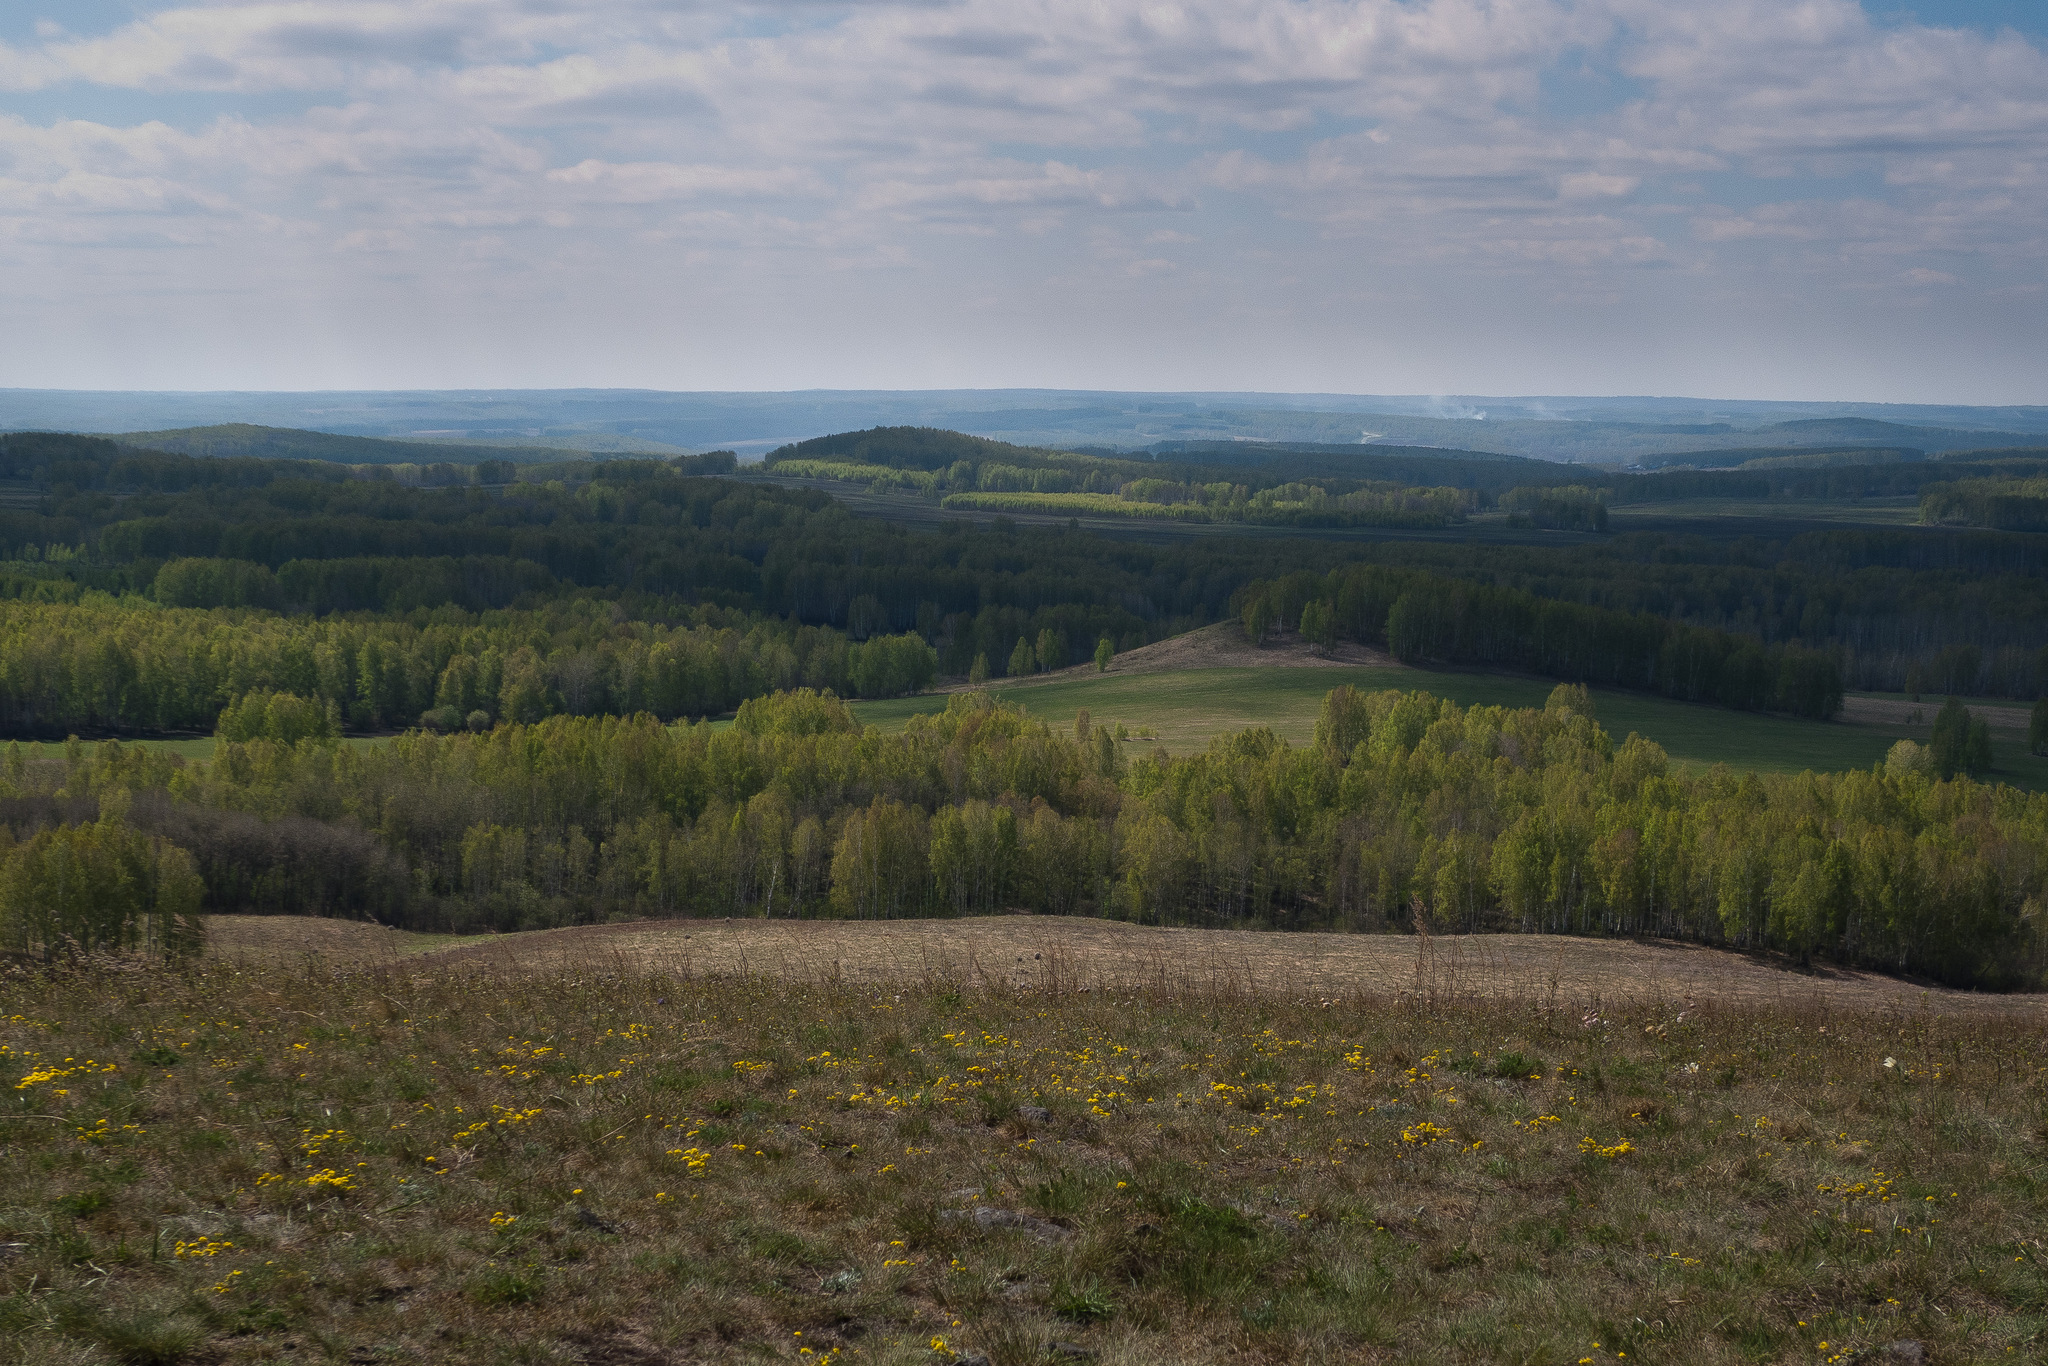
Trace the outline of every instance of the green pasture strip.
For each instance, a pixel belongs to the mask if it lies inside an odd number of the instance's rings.
[[[483,934],[468,934],[417,932],[401,932],[396,951],[405,956],[416,956],[488,941],[498,936]]]
[[[1294,745],[1309,744],[1324,695],[1345,684],[1364,689],[1425,690],[1467,705],[1541,707],[1555,684],[1549,680],[1503,675],[1381,667],[1252,669],[1232,668],[1088,676],[1051,682],[991,685],[994,694],[1055,725],[1068,726],[1083,706],[1097,723],[1122,722],[1134,732],[1149,729],[1170,753],[1199,752],[1215,735],[1264,724]],[[1928,739],[1934,708],[1923,726],[1862,726],[1746,713],[1627,692],[1594,690],[1598,720],[1618,741],[1632,731],[1658,742],[1683,766],[1703,768],[1717,763],[1762,772],[1839,771],[1878,764],[1898,738]],[[2032,790],[2048,790],[2048,761],[2025,753],[2023,745],[1994,739],[1994,779]],[[944,710],[950,696],[930,695],[850,704],[862,722],[900,728],[911,716]]]
[[[1902,497],[1876,497],[1865,499],[1743,499],[1707,498],[1624,504],[1610,508],[1610,524],[1643,518],[1734,518],[1780,520],[1794,518],[1891,526],[1918,524],[1920,518],[1918,495]]]

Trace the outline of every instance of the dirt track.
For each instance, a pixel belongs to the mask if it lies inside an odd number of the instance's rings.
[[[1803,973],[1739,954],[1689,945],[1522,935],[1440,937],[1427,943],[1410,936],[1159,929],[1097,920],[1012,916],[946,920],[873,922],[661,921],[437,941],[368,925],[286,918],[220,917],[211,922],[215,956],[288,963],[310,958],[336,966],[533,971],[600,969],[863,982],[936,980],[1037,989],[1209,989],[1302,999],[1410,993],[1528,997],[1580,1007],[1633,999],[1854,1011],[2030,1011],[2048,1019],[2048,996],[1985,996],[1839,968]]]

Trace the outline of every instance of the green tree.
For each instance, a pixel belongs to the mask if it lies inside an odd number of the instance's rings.
[[[1032,649],[1028,641],[1020,636],[1008,662],[1008,675],[1014,677],[1022,677],[1032,672],[1035,661]]]
[[[125,800],[106,800],[102,818],[92,824],[46,828],[0,856],[0,942],[14,953],[51,960],[61,954],[136,951],[172,956],[194,952],[204,937],[199,913],[205,888],[188,851],[125,825]]]
[[[929,862],[939,904],[956,915],[989,915],[1008,903],[1018,847],[1018,832],[1014,813],[1008,808],[971,798],[965,805],[944,807],[932,817]]]
[[[1268,594],[1264,592],[1255,592],[1245,602],[1242,612],[1242,621],[1247,638],[1255,643],[1262,643],[1271,630],[1274,618],[1273,607]]]
[[[1313,599],[1303,606],[1300,621],[1300,632],[1305,641],[1318,650],[1327,651],[1334,646],[1336,621],[1334,609],[1330,603],[1321,599]]]
[[[1113,658],[1115,651],[1114,646],[1109,636],[1104,635],[1099,640],[1094,653],[1094,660],[1099,673],[1105,672]]]
[[[304,740],[331,742],[341,737],[340,710],[334,701],[300,697],[286,692],[256,691],[247,694],[222,710],[214,732],[219,739],[239,743],[262,739],[288,745]]]
[[[1937,715],[1928,746],[1934,771],[1945,780],[1962,773],[1976,776],[1988,771],[1992,762],[1988,723],[1972,718],[1966,706],[1957,698],[1949,697]]]
[[[1064,668],[1067,663],[1067,642],[1064,635],[1049,627],[1039,631],[1035,652],[1038,669],[1048,672]]]
[[[977,652],[970,666],[967,677],[970,685],[978,687],[986,683],[989,676],[989,662],[987,652]]]
[[[923,893],[928,881],[927,839],[922,815],[916,808],[878,796],[864,809],[849,815],[831,863],[831,898],[835,910],[844,917],[860,919],[892,918],[915,913],[923,906]]]

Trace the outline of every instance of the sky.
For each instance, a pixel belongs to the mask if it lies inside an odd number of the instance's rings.
[[[1002,387],[1443,394],[1665,394],[1946,403],[2048,403],[2048,6],[2037,0],[1700,0],[921,0],[867,3],[646,0],[14,0],[0,8],[0,387],[259,389],[639,387],[679,390]]]

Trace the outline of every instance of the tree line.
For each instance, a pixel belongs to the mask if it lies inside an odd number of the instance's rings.
[[[1058,731],[974,692],[893,734],[857,726],[840,701],[808,690],[749,700],[729,728],[664,724],[651,717],[560,717],[473,734],[414,733],[369,750],[321,739],[225,741],[205,764],[139,745],[7,750],[0,809],[6,847],[48,849],[60,830],[127,829],[132,850],[174,847],[189,853],[206,911],[364,914],[418,928],[523,928],[633,915],[877,917],[980,914],[1018,908],[1158,923],[1332,929],[1646,934],[1829,958],[1990,987],[2042,982],[2048,798],[1901,766],[1832,775],[1679,774],[1641,737],[1616,744],[1594,721],[1583,688],[1562,685],[1543,709],[1464,708],[1424,693],[1334,691],[1325,700],[1312,745],[1296,749],[1261,728],[1219,738],[1201,755],[1139,754],[1085,717]],[[4,924],[58,913],[34,879],[5,885]]]
[[[2032,532],[2048,531],[2048,478],[1971,478],[1925,486],[1920,491],[1921,521],[1932,524],[1958,525],[2001,530]]]
[[[1273,628],[1296,629],[1313,642],[1327,645],[1343,638],[1383,646],[1403,661],[1508,668],[1584,683],[1653,692],[1693,702],[1829,720],[1841,709],[1844,682],[1832,654],[1794,644],[1777,645],[1640,613],[1627,613],[1538,597],[1528,592],[1379,566],[1354,566],[1321,576],[1305,573],[1249,585],[1239,596],[1239,614],[1249,638],[1262,641]]]
[[[672,623],[620,618],[608,603],[572,600],[529,611],[423,614],[418,618],[307,618],[236,609],[181,609],[96,595],[78,603],[0,602],[0,733],[59,736],[69,733],[211,731],[237,709],[288,693],[335,714],[337,729],[486,729],[502,721],[532,722],[556,714],[648,713],[662,719],[716,715],[773,690],[809,686],[853,697],[883,697],[924,690],[935,676],[937,653],[915,632],[854,640],[838,631],[706,607],[683,613]]]

